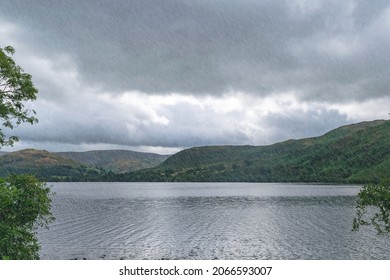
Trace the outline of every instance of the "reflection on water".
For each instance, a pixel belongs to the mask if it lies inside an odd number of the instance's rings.
[[[370,229],[364,229],[359,232],[351,232],[351,225],[355,210],[355,197],[360,187],[355,186],[311,185],[287,184],[192,183],[54,183],[53,190],[57,193],[53,200],[53,212],[57,220],[48,230],[41,231],[39,237],[42,246],[41,259],[69,259],[76,258],[99,259],[287,259],[390,259],[390,245],[387,237],[378,236]]]

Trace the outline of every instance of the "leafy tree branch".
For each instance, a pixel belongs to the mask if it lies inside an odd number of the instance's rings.
[[[32,101],[36,99],[36,95],[38,91],[34,86],[31,75],[24,72],[22,68],[15,63],[11,56],[15,53],[14,48],[8,46],[0,49],[0,122],[3,127],[12,129],[24,122],[32,124],[39,122],[35,116],[36,112],[34,110],[26,109],[24,103],[27,101]],[[6,137],[6,136],[0,127],[0,146],[7,145],[12,145],[18,140],[17,136]]]
[[[353,230],[359,230],[360,226],[366,226],[370,225],[374,227],[378,234],[390,234],[390,185],[386,184],[376,185],[370,184],[365,186],[364,186],[358,195],[356,211],[356,217],[353,222]]]
[[[33,176],[29,175],[13,175],[4,179],[0,177],[0,259],[39,259],[39,250],[40,246],[36,237],[36,232],[38,228],[45,227],[54,220],[51,210],[50,188]],[[34,86],[30,75],[24,72],[20,66],[16,65],[11,56],[16,52],[12,47],[8,46],[4,48],[0,48],[0,127],[4,127],[9,129],[13,129],[20,124],[25,122],[33,124],[38,121],[35,117],[36,112],[25,108],[24,102],[35,100],[38,91]],[[0,128],[0,147],[7,145],[11,145],[18,140],[17,136],[9,136],[8,138]]]

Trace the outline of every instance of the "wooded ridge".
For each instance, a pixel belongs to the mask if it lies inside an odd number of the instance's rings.
[[[390,159],[390,120],[377,120],[344,126],[333,130],[321,136],[296,140],[289,140],[271,145],[263,146],[216,146],[196,147],[184,150],[170,156],[129,151],[100,151],[52,153],[29,149],[0,155],[0,177],[12,173],[29,173],[48,181],[125,181],[180,182],[192,181],[199,182],[319,182],[328,183],[359,183],[389,181]]]

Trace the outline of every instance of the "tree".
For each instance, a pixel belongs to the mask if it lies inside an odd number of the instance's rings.
[[[14,55],[15,51],[13,47],[8,46],[4,48],[0,48],[0,122],[4,128],[12,129],[23,122],[31,123],[32,124],[38,121],[34,116],[37,112],[25,108],[24,102],[35,100],[38,91],[34,86],[30,75],[24,72],[22,68],[16,64],[10,55]],[[18,139],[17,135],[8,137],[8,139],[0,127],[0,147],[6,145],[13,145]]]
[[[36,236],[36,232],[38,228],[47,226],[54,218],[51,212],[50,188],[36,178],[30,175],[21,175],[17,176],[13,175],[4,179],[0,178],[0,259],[39,259],[39,244]],[[13,55],[15,51],[9,46],[4,48],[0,48],[0,126],[11,129],[24,122],[33,124],[38,122],[34,115],[36,111],[25,109],[24,102],[35,100],[38,91],[34,86],[31,79],[31,75],[24,72],[19,65],[18,67],[9,55]],[[11,145],[19,139],[15,136],[11,136],[7,138],[0,127],[0,147],[7,145]]]
[[[51,213],[51,209],[50,188],[33,176],[29,175],[13,175],[4,180],[0,178],[0,259],[39,259],[39,250],[40,246],[36,237],[36,232],[39,227],[45,227],[55,219]]]
[[[359,230],[360,226],[365,226],[369,225],[374,226],[378,234],[390,234],[390,184],[384,184],[378,185],[370,184],[364,186],[358,195],[357,204],[356,217],[353,222],[353,230]]]

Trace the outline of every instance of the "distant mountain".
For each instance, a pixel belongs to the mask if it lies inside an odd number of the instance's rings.
[[[7,153],[0,157],[0,176],[5,176],[11,174],[32,174],[45,181],[87,181],[102,175],[103,171],[93,167],[89,167],[83,164],[59,155],[54,154],[44,150],[25,149],[19,151]]]
[[[0,156],[7,154],[7,152],[1,152],[0,150]]]
[[[170,157],[158,166],[154,168],[114,176],[106,175],[102,180],[125,181],[231,181],[254,182],[318,182],[341,183],[362,183],[390,179],[390,121],[379,120],[340,127],[327,133],[322,136],[297,140],[291,140],[266,146],[220,146],[198,147],[184,150]]]
[[[134,171],[142,169],[154,167],[161,163],[169,157],[168,155],[163,155],[152,153],[147,153],[137,152],[126,150],[96,150],[98,151],[76,152],[60,152],[56,154],[87,165],[97,167],[103,169],[107,171],[111,171],[115,173],[121,173]]]
[[[0,177],[12,173],[30,173],[46,181],[160,181],[261,182],[309,182],[354,183],[377,182],[383,180],[390,180],[390,121],[378,120],[340,127],[321,136],[296,140],[290,140],[266,146],[219,146],[197,147],[185,150],[169,157],[154,154],[115,150],[111,151],[70,152],[56,153],[30,149],[6,153],[0,153]]]

